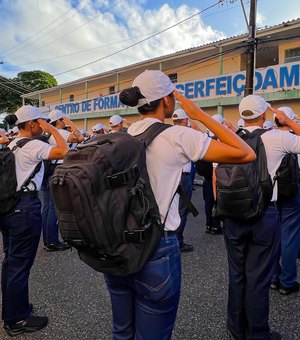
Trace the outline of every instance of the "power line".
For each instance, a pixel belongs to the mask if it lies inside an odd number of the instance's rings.
[[[4,80],[4,81],[12,84],[13,85],[18,87],[24,91],[24,90],[32,92],[32,88],[29,87],[17,81],[11,80],[11,79],[0,76],[0,79]]]
[[[94,50],[105,47],[116,45],[126,41],[128,41],[140,38],[148,35],[149,34],[154,34],[152,33],[148,33],[148,34],[144,34],[140,36],[120,40],[120,41],[95,47],[90,49],[87,49],[76,52],[58,56],[50,58],[43,59],[41,60],[37,60],[33,62],[18,65],[14,65],[15,67],[19,67],[45,61],[53,60],[65,57],[71,56],[73,55],[86,53],[91,51]]]
[[[56,22],[63,17],[69,12],[74,9],[76,9],[77,5],[73,7],[72,7],[65,12],[60,16],[41,29],[19,43],[12,46],[6,50],[1,52],[0,53],[3,54],[8,51],[12,49],[21,45],[27,41],[31,39],[37,35],[45,30]],[[81,10],[77,12],[58,25],[56,26],[52,29],[39,37],[32,41],[36,41],[38,40],[42,37],[48,34],[59,27],[60,26],[64,24],[80,12],[82,9]],[[18,47],[16,50],[11,52],[7,54],[8,56],[13,54],[20,50]],[[25,46],[21,47],[24,48],[24,47]]]
[[[98,14],[92,19],[87,21],[81,25],[80,25],[74,29],[68,32],[54,40],[33,50],[28,53],[22,55],[15,58],[13,59],[17,60],[22,58],[35,52],[51,45],[55,42],[73,33],[84,26],[91,23],[93,21],[97,18],[105,13],[112,8],[116,6],[120,3],[124,1],[125,0],[121,0],[113,5],[103,12],[102,12]]]
[[[20,91],[10,87],[6,85],[0,81],[0,85],[10,90],[11,91],[15,92],[22,95],[25,93],[20,92]]]
[[[196,59],[191,62],[181,64],[176,66],[176,67],[163,70],[164,72],[168,72],[169,74],[173,70],[181,66],[188,65],[188,66],[180,70],[181,71],[176,73],[180,74],[187,73],[189,72],[193,72],[195,70],[201,69],[215,64],[219,63],[219,61],[216,61],[208,65],[203,65],[196,68],[191,71],[185,72],[181,72],[184,70],[194,66],[195,63],[201,61],[208,61],[220,55],[225,55],[233,52],[244,47],[244,45],[240,46],[238,46],[220,53],[218,52],[210,56],[199,58]],[[100,92],[102,90],[107,89],[107,86],[105,86],[92,91],[89,91],[89,94]],[[128,83],[129,81],[133,81],[133,79],[127,79],[125,80],[120,82],[119,85],[123,84],[124,83]],[[48,101],[47,104],[50,104],[57,103],[57,99],[52,101]],[[64,96],[60,99],[65,100],[69,98],[69,95],[65,96]],[[81,93],[77,93],[77,95],[87,94],[85,93],[87,92],[79,92]],[[229,58],[223,59],[226,60],[231,59],[231,57]]]
[[[146,36],[154,34],[156,32],[151,32],[153,33],[149,33],[134,37],[127,39],[123,39],[120,41],[115,42],[95,47],[90,49],[86,49],[79,51],[58,56],[33,61],[33,62],[26,63],[17,65],[13,65],[16,67],[20,67],[46,61],[49,61],[61,58],[68,57],[74,55],[82,54],[101,48],[116,45],[126,41],[128,41]],[[230,10],[234,8],[240,7],[240,5],[236,5],[238,6],[232,6],[222,10],[223,11],[216,12],[202,17],[206,17],[218,14],[228,10]],[[244,2],[249,2],[249,0],[248,0]],[[199,19],[195,19],[193,20],[197,20]]]
[[[220,3],[220,1],[218,1],[218,2],[208,7],[203,10],[196,13],[187,18],[180,21],[170,26],[165,29],[158,32],[154,34],[149,37],[142,40],[127,47],[115,52],[103,57],[90,62],[78,67],[70,69],[66,71],[55,74],[54,76],[58,76],[85,67],[112,56],[129,49],[130,48],[140,44],[154,37],[171,29],[187,21],[193,17],[198,15],[214,7]]]

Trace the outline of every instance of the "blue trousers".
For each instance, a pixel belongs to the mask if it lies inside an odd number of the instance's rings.
[[[110,275],[104,275],[111,299],[113,321],[112,334],[113,332],[112,340],[170,340],[175,322],[179,302],[181,281],[181,266],[179,244],[175,234],[162,238],[155,252],[149,260],[139,272],[133,275],[126,277],[122,277]]]
[[[29,295],[28,283],[30,271],[34,261],[39,242],[41,231],[41,206],[38,197],[34,198],[22,198],[13,212],[0,218],[0,228],[3,238],[3,247],[5,256],[2,265],[1,279],[2,297],[2,318],[6,324],[11,324],[26,319],[30,315],[31,311],[29,307]]]
[[[287,288],[291,287],[296,282],[297,278],[297,259],[300,249],[300,202],[298,202],[297,198],[292,199],[292,198],[280,202],[278,206],[280,215],[281,225],[281,272],[279,277],[281,285]]]
[[[52,197],[51,193],[49,189],[48,178],[44,178],[41,188],[39,193],[42,205],[42,221],[43,241],[45,245],[50,244],[55,244],[59,242],[59,236],[57,219],[54,201]]]
[[[273,206],[269,206],[265,211],[262,217],[252,223],[246,223],[234,221],[230,219],[224,219],[223,227],[225,244],[227,250],[229,269],[229,284],[227,314],[227,325],[230,330],[237,339],[269,339],[269,333],[270,331],[268,322],[269,312],[269,290],[275,257],[280,245],[280,225],[278,209]]]
[[[178,240],[181,244],[183,242],[184,238],[183,234],[186,226],[189,210],[181,198],[180,197],[179,204],[179,213],[181,220],[180,224],[176,231]],[[183,192],[184,190],[190,199],[192,196],[192,174],[190,173],[182,173],[181,180],[180,184],[183,190]]]
[[[214,228],[221,229],[221,225],[220,220],[214,217],[213,217],[212,213],[215,202],[213,194],[213,185],[212,180],[208,179],[204,179],[203,186],[203,197],[205,205],[206,225],[207,226]]]

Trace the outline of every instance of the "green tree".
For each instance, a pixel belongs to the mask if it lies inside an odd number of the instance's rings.
[[[50,74],[46,72],[38,70],[32,71],[26,71],[18,73],[16,77],[11,79],[6,77],[0,76],[0,112],[5,112],[12,113],[16,111],[22,104],[22,99],[20,96],[23,94],[48,88],[58,85],[56,79]],[[33,105],[38,105],[38,101],[34,100],[29,103]]]

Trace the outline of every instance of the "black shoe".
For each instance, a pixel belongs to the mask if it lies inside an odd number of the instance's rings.
[[[277,281],[275,281],[270,284],[270,289],[274,290],[278,290],[280,287],[280,283]]]
[[[8,335],[12,336],[16,336],[23,333],[32,332],[38,331],[46,326],[48,322],[48,318],[46,317],[34,316],[31,315],[28,319],[24,320],[21,321],[11,325],[4,324],[4,329]]]
[[[212,227],[208,225],[206,225],[206,233],[210,233],[211,231],[211,229]]]
[[[271,331],[269,337],[270,340],[281,340],[282,338],[281,334],[280,333],[275,331]]]
[[[189,252],[193,251],[193,246],[189,244],[183,243],[181,243],[180,247],[180,251],[183,252]]]
[[[210,231],[210,234],[213,235],[218,235],[222,234],[222,229],[214,227],[212,227]]]
[[[71,246],[65,243],[61,242],[58,242],[54,244],[48,244],[44,246],[44,249],[49,252],[56,251],[63,251],[71,248]]]
[[[278,290],[279,293],[283,295],[288,295],[294,292],[298,292],[299,290],[299,283],[297,282],[295,282],[293,286],[288,288],[281,285],[279,289]]]

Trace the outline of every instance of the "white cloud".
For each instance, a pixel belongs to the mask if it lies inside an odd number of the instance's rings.
[[[113,7],[112,1],[97,1],[87,0],[81,1],[77,9],[71,10],[63,17],[38,35],[15,48],[8,50],[13,45],[28,38],[70,9],[70,2],[59,0],[18,0],[14,1],[4,0],[0,6],[2,14],[2,30],[1,35],[6,38],[1,45],[0,60],[6,61],[4,65],[11,65],[11,69],[5,68],[1,70],[4,75],[12,77],[18,72],[25,70],[41,69],[54,75],[107,56],[168,27],[192,15],[200,10],[183,5],[177,8],[173,8],[166,4],[155,10],[148,10],[143,7],[144,1],[122,1],[117,5]],[[205,26],[200,16],[196,16],[187,22],[179,25],[161,34],[125,51],[83,68],[56,77],[60,83],[76,79],[145,60],[224,38],[222,33]],[[56,58],[62,55],[75,53],[84,50],[91,50],[84,53],[76,54],[61,58]],[[81,25],[81,29],[75,29]],[[18,65],[23,65],[14,69]],[[46,59],[52,60],[39,61]]]

